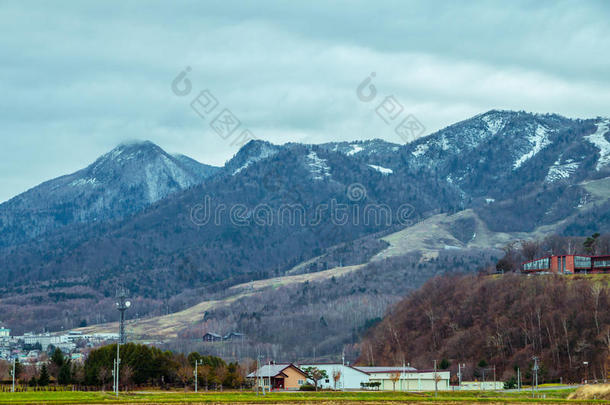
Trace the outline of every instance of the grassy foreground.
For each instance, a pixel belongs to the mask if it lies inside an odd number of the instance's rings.
[[[561,403],[591,403],[591,401],[580,401],[568,400],[567,396],[575,390],[569,389],[565,390],[548,390],[540,392],[545,398],[533,399],[530,392],[439,392],[438,397],[431,393],[371,392],[281,392],[258,396],[252,392],[209,392],[205,393],[181,392],[136,392],[122,393],[118,399],[110,393],[94,392],[42,392],[0,393],[0,403],[14,403],[29,404],[40,403],[55,404],[140,403],[152,404],[175,403],[240,403],[244,404],[267,403],[290,404],[313,403],[339,404],[356,402],[370,404],[379,404],[397,402],[423,403],[432,402],[444,404],[451,403]]]

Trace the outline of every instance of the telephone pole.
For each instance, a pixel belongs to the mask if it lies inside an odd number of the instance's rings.
[[[461,390],[462,376],[462,371],[466,366],[465,364],[459,363],[458,364],[458,371],[459,387]]]
[[[345,351],[343,348],[342,355],[342,361],[341,378],[342,382],[341,383],[343,393],[345,390]]]
[[[438,378],[436,375],[436,360],[434,360],[434,396],[437,397],[438,397]]]
[[[532,397],[534,397],[534,393],[536,389],[537,392],[538,380],[538,368],[539,370],[538,363],[538,357],[533,356],[534,364],[533,368],[534,374],[532,382]]]
[[[195,363],[194,378],[195,376],[195,393],[199,392],[198,391],[198,364],[202,364],[202,360],[196,360]]]
[[[14,394],[15,390],[15,378],[16,362],[14,357],[12,360],[12,391]]]

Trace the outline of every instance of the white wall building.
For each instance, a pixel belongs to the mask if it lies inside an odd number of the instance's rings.
[[[55,336],[48,333],[42,335],[26,334],[18,338],[23,340],[25,344],[32,344],[40,343],[43,351],[46,351],[49,345],[57,346],[68,343],[67,335]]]
[[[339,363],[317,363],[313,364],[300,364],[299,367],[302,370],[308,367],[315,367],[326,372],[328,378],[322,380],[317,383],[324,389],[335,389],[340,390],[344,388],[350,390],[357,389],[361,389],[361,382],[369,382],[369,375],[361,370],[357,368]],[[336,383],[333,377],[337,373],[341,373]]]
[[[414,391],[434,391],[435,387],[439,390],[450,390],[450,371],[418,370],[411,367],[356,367],[366,372],[369,374],[369,382],[380,382],[379,390]]]
[[[363,388],[362,383],[379,383],[379,390],[383,390],[390,391],[394,389],[397,391],[434,391],[436,386],[438,390],[450,390],[450,372],[443,370],[437,370],[436,373],[432,370],[418,370],[412,367],[407,366],[403,367],[377,367],[349,366],[338,363],[312,363],[308,364],[299,364],[299,368],[302,370],[308,367],[314,367],[327,372],[325,373],[329,376],[318,383],[322,388],[329,389],[336,389],[359,390]],[[335,381],[333,377],[337,372],[342,373],[335,385]]]
[[[504,382],[500,381],[463,381],[459,389],[462,390],[504,390]]]

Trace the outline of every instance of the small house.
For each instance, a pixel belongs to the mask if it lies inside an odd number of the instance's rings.
[[[289,364],[271,364],[265,365],[253,372],[247,375],[247,378],[254,382],[253,386],[263,387],[267,390],[298,390],[301,386],[305,384],[307,380],[307,375],[300,369],[291,363]]]
[[[203,335],[203,341],[206,342],[215,342],[220,341],[222,340],[222,336],[218,334],[210,332],[208,332]]]

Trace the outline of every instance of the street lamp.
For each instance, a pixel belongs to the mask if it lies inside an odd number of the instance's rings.
[[[131,306],[131,302],[127,300],[128,291],[122,287],[117,289],[116,296],[116,308],[120,313],[119,330],[119,334],[117,344],[117,353],[115,362],[114,366],[115,394],[118,398],[119,388],[120,352],[120,345],[126,343],[124,323],[125,317],[125,311]]]
[[[587,384],[588,378],[588,366],[589,362],[587,361],[583,361],[583,365],[585,369],[585,376],[584,383]]]

